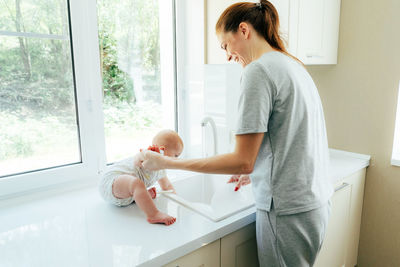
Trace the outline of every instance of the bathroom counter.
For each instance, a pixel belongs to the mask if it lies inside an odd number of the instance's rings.
[[[176,217],[178,221],[170,226],[147,223],[145,215],[135,204],[122,208],[110,205],[103,201],[94,187],[90,187],[81,189],[59,193],[55,192],[49,193],[44,197],[36,198],[28,196],[22,198],[4,200],[0,202],[0,266],[86,266],[159,266],[167,263],[239,229],[255,221],[255,207],[245,210],[219,222],[213,222],[200,215],[189,210],[162,196],[158,196],[154,203],[160,210]],[[331,150],[331,180],[335,185],[339,180],[369,165],[369,156],[335,150]]]

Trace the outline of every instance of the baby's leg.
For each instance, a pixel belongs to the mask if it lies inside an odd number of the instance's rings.
[[[128,175],[120,175],[114,180],[112,188],[113,195],[117,198],[123,199],[128,198],[133,196],[132,191],[130,185],[132,179],[139,179],[135,177]],[[148,192],[151,198],[154,199],[156,195],[156,191],[154,186],[152,188],[148,190]]]
[[[124,198],[133,197],[139,208],[145,212],[147,216],[147,220],[151,223],[163,223],[167,225],[173,224],[176,219],[166,214],[159,211],[154,204],[143,182],[139,179],[135,177],[128,175],[121,175],[115,179],[113,185],[113,195],[117,198]]]

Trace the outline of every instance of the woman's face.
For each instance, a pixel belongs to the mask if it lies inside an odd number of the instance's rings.
[[[239,63],[244,67],[251,62],[249,59],[247,51],[246,42],[247,35],[239,28],[236,33],[230,32],[224,32],[222,31],[216,34],[220,42],[222,50],[225,50],[228,62],[232,60]]]

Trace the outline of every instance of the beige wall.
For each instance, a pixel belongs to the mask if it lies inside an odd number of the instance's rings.
[[[400,0],[342,0],[340,26],[338,65],[332,66],[317,66],[307,67],[315,81],[319,90],[324,106],[330,147],[367,154],[371,155],[371,166],[367,169],[367,173],[358,261],[359,266],[400,266],[400,167],[391,166],[390,161],[392,150],[395,117],[398,88],[400,77]]]
[[[324,106],[330,147],[345,150],[371,155],[371,166],[367,169],[367,174],[360,241],[358,265],[362,267],[369,266],[400,266],[400,167],[390,166],[390,160],[392,149],[397,96],[400,77],[400,0],[342,0],[338,60],[338,64],[331,66],[313,66],[307,67],[318,86]],[[207,14],[208,26],[207,37],[215,31],[211,23],[215,18],[215,11],[224,3],[228,5],[230,1],[224,0],[215,1],[208,0],[207,10],[212,10]],[[215,48],[208,47],[208,60],[213,52]],[[215,42],[210,38],[206,43],[210,46]],[[219,7],[213,10],[213,5]]]

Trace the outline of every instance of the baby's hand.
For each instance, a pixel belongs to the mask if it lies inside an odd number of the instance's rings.
[[[156,189],[157,188],[153,187],[149,189],[148,192],[150,195],[152,199],[156,198]]]
[[[149,146],[147,150],[153,151],[159,153],[160,153],[160,148],[156,145],[153,145]]]
[[[151,158],[155,158],[150,156],[146,157],[146,153],[148,152],[151,153],[155,152],[160,154],[160,150],[164,150],[164,148],[163,146],[159,147],[156,145],[150,145],[147,150],[140,149],[140,153],[136,154],[134,157],[134,166],[141,167],[142,167],[149,170],[157,170],[161,169],[160,167],[153,162],[151,163],[150,163],[147,161]],[[146,162],[144,165],[143,162],[146,161]]]

